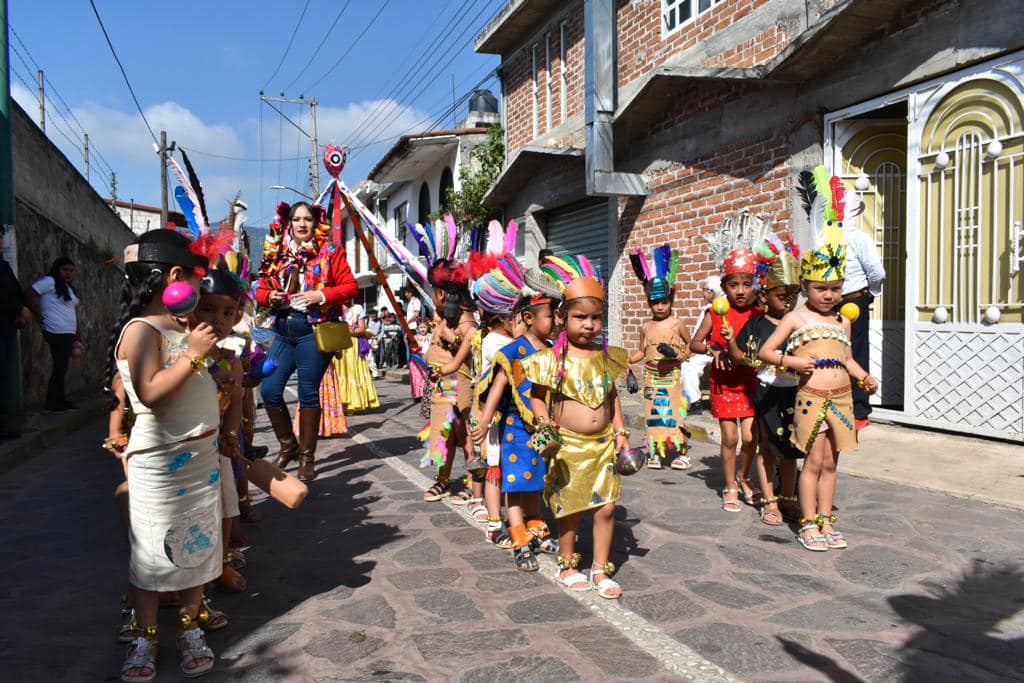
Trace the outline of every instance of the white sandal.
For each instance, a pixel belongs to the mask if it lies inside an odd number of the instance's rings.
[[[609,577],[616,569],[613,563],[608,562],[604,565],[592,565],[589,574],[588,582],[597,592],[600,597],[607,599],[618,599],[622,596],[621,586],[616,582],[610,578],[606,578],[595,584],[593,577],[596,574],[604,574]],[[619,589],[619,593],[615,595],[609,595],[609,591]]]
[[[488,511],[481,498],[471,499],[467,507],[469,509],[469,513],[476,523],[486,524],[488,520]]]
[[[157,678],[156,661],[158,646],[157,640],[139,636],[132,641],[121,669],[121,682],[126,683],[150,683]],[[147,675],[130,675],[126,672],[132,669],[139,669],[141,668],[149,669],[151,673]]]
[[[177,643],[181,659],[180,670],[183,676],[187,678],[193,678],[202,676],[214,668],[215,663],[214,654],[206,643],[203,630],[197,626],[179,632],[177,636]],[[186,667],[197,659],[209,658],[207,662],[190,669]]]
[[[563,587],[572,592],[584,592],[590,590],[592,585],[587,576],[577,570],[581,558],[580,553],[574,553],[571,557],[567,558],[560,556],[557,559],[556,577]],[[561,576],[561,572],[568,569],[576,570],[571,574],[565,577]],[[574,588],[573,585],[583,584],[583,586]]]

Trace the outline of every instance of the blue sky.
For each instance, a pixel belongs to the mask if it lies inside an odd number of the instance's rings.
[[[226,203],[239,189],[250,207],[250,224],[266,221],[278,200],[294,200],[295,194],[266,189],[275,183],[307,189],[309,141],[268,106],[260,105],[258,94],[280,61],[307,0],[142,2],[125,0],[97,0],[97,6],[151,126],[187,149],[204,185],[211,219],[226,214]],[[474,54],[471,41],[503,4],[504,0],[311,0],[280,70],[265,88],[266,94],[317,97],[320,141],[355,146],[342,177],[351,185],[362,179],[400,134],[429,129],[452,103],[452,78],[457,95],[463,95],[498,65],[496,56]],[[47,134],[81,170],[83,156],[61,132],[80,145],[82,128],[89,133],[91,148],[103,158],[93,160],[91,181],[102,196],[109,196],[107,165],[117,172],[118,198],[157,205],[160,199],[159,163],[151,141],[86,0],[44,4],[37,0],[8,0],[11,34],[12,95],[32,117],[36,118],[35,65],[43,67],[49,86]],[[278,104],[289,117],[309,131],[308,107]],[[333,71],[328,72],[365,28],[364,36]],[[412,78],[401,79],[419,60],[421,65]],[[465,116],[465,102],[458,102],[456,118]],[[452,126],[451,113],[439,127]],[[485,84],[497,95],[497,81]]]

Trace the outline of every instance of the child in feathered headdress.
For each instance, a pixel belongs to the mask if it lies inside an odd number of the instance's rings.
[[[672,314],[674,299],[674,284],[678,269],[679,252],[666,244],[653,249],[654,269],[650,265],[642,250],[629,255],[634,271],[643,284],[652,319],[642,324],[640,331],[640,347],[630,358],[631,363],[644,362],[644,417],[646,425],[646,440],[649,451],[647,466],[654,469],[660,469],[668,446],[675,450],[675,456],[670,465],[672,469],[684,470],[690,466],[684,422],[688,405],[683,394],[681,366],[689,356],[689,335],[683,322]]]
[[[508,495],[508,527],[515,566],[521,571],[535,571],[540,567],[534,551],[556,553],[558,546],[541,516],[540,497],[547,469],[544,460],[531,445],[533,415],[529,405],[532,385],[523,372],[522,360],[546,347],[553,328],[553,312],[558,300],[558,290],[553,291],[550,282],[535,272],[523,272],[512,256],[508,255],[500,258],[487,277],[474,283],[474,289],[489,292],[486,305],[478,295],[481,307],[512,311],[515,317],[517,337],[493,355],[490,370],[483,375],[477,389],[479,398],[486,401],[481,410],[480,423],[474,430],[474,440],[480,444],[485,438],[489,440],[488,461],[493,455],[490,444],[499,443],[501,490]],[[514,234],[506,233],[506,252],[510,254],[514,247]],[[488,436],[487,426],[493,423],[498,434]],[[512,298],[517,289],[520,295]]]
[[[767,525],[777,526],[783,524],[783,515],[790,517],[795,506],[796,460],[804,456],[789,442],[793,421],[793,408],[798,381],[796,375],[783,368],[765,364],[757,360],[757,355],[782,318],[793,309],[800,289],[799,250],[788,235],[780,237],[772,233],[754,247],[756,270],[757,297],[765,315],[752,317],[735,336],[727,327],[722,330],[733,363],[749,365],[757,370],[758,388],[754,401],[759,432],[759,447],[756,465],[763,497],[760,518]],[[780,470],[782,483],[781,495],[775,496],[774,485],[776,462]]]
[[[834,311],[840,302],[845,270],[845,248],[842,223],[847,214],[844,188],[840,179],[830,175],[824,165],[801,175],[800,188],[818,246],[805,251],[801,265],[801,277],[806,303],[784,317],[758,353],[760,361],[785,368],[801,375],[794,407],[794,424],[790,440],[805,458],[799,481],[800,530],[797,540],[808,550],[820,552],[848,547],[845,537],[834,528],[837,518],[833,513],[838,453],[858,446],[852,407],[851,378],[869,395],[877,390],[878,384],[852,357],[850,346],[850,321]]]
[[[602,331],[605,302],[604,286],[597,271],[584,256],[547,256],[541,267],[542,274],[560,291],[563,301],[555,316],[564,327],[553,348],[539,351],[521,360],[524,376],[532,382],[530,409],[536,421],[535,446],[539,437],[558,447],[551,459],[544,494],[547,504],[558,521],[560,582],[571,591],[595,589],[602,598],[619,598],[623,591],[610,577],[615,567],[609,560],[613,532],[615,503],[620,496],[620,478],[615,466],[617,449],[629,449],[628,436],[614,382],[628,370],[628,351],[617,347],[605,347]],[[589,578],[578,571],[580,555],[574,552],[577,530],[585,511],[594,510],[593,533],[594,555]]]
[[[432,263],[428,273],[432,301],[437,316],[437,325],[425,360],[429,367],[428,381],[432,384],[429,425],[420,433],[427,447],[421,466],[433,466],[436,470],[436,481],[423,495],[425,501],[437,501],[449,495],[451,471],[456,447],[462,447],[468,462],[472,455],[472,445],[468,438],[467,423],[473,399],[471,360],[471,345],[476,326],[469,288],[470,274],[468,264],[454,260],[458,244],[458,229],[451,215],[446,215],[444,220],[428,226],[411,225],[410,230],[419,244],[421,253]]]
[[[762,313],[757,307],[753,284],[756,263],[751,247],[763,238],[767,229],[762,220],[744,211],[728,218],[714,235],[705,237],[716,259],[721,265],[721,284],[727,301],[716,300],[704,317],[691,343],[693,353],[709,353],[713,358],[709,379],[709,389],[712,416],[718,419],[721,432],[720,452],[725,483],[722,493],[722,509],[728,512],[740,512],[739,496],[749,505],[756,505],[759,492],[753,488],[747,475],[755,454],[753,398],[757,388],[756,374],[751,367],[732,363],[727,351],[727,342],[722,333],[724,328],[736,332],[752,317]],[[736,466],[736,445],[740,446],[739,471]]]

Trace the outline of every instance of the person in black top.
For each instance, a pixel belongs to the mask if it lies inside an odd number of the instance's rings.
[[[26,327],[31,320],[31,313],[27,307],[24,293],[10,265],[0,257],[0,387],[7,387],[20,379],[17,375],[18,368],[13,361],[13,353],[17,343],[17,329]],[[0,421],[0,439],[16,438],[21,435],[16,426],[20,420],[12,419],[17,407],[0,404],[0,415],[4,416]],[[5,234],[7,227],[0,225],[0,254],[3,250]]]

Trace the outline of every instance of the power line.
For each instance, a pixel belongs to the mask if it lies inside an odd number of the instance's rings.
[[[464,0],[463,4],[458,7],[441,29],[437,38],[428,42],[420,55],[391,88],[387,95],[382,98],[383,90],[374,98],[377,102],[371,111],[356,128],[353,132],[351,143],[356,144],[360,141],[364,131],[367,127],[378,115],[389,100],[397,95],[403,84],[417,73],[427,58],[433,45],[441,43],[454,30],[454,26],[460,21],[469,8],[477,0]]]
[[[266,89],[269,84],[278,73],[283,64],[297,34],[297,32],[308,9],[311,0],[306,0],[305,5],[296,24],[286,47],[275,69],[264,85],[261,87],[261,91]]]
[[[384,0],[377,12],[354,40],[350,43],[348,48],[334,64],[316,81],[304,90],[310,92],[333,72],[356,46],[374,24],[379,17],[390,2],[390,0]]]
[[[134,102],[155,144],[159,145],[159,142],[145,115],[124,68],[118,56],[98,11],[95,4],[94,0],[89,0],[92,9],[102,31],[111,52],[118,66]]]
[[[344,4],[315,50],[313,54],[309,59],[298,75],[283,89],[287,91],[297,82],[298,82],[315,59],[335,28],[338,22],[349,6],[351,0],[345,0]]]

